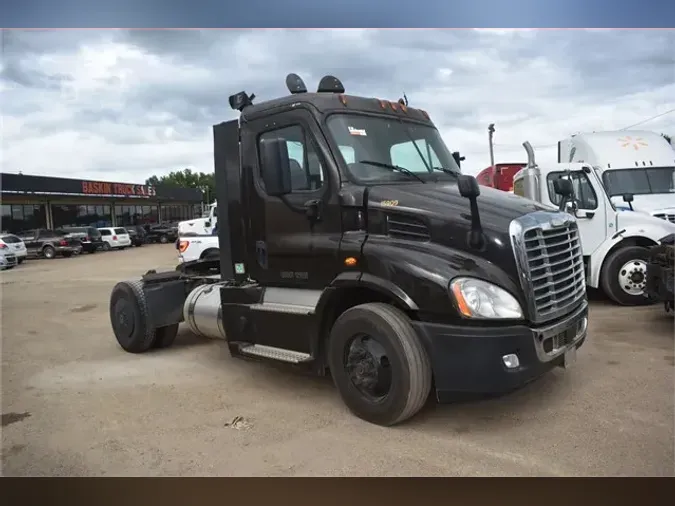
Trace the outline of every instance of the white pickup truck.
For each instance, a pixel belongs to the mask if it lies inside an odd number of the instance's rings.
[[[178,258],[179,264],[199,260],[210,258],[219,258],[219,251],[218,236],[209,234],[188,234],[180,236],[176,242],[176,247],[178,251]]]

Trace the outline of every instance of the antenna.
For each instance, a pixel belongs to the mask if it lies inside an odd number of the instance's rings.
[[[404,91],[403,94],[404,105],[407,107],[409,102],[408,103],[408,99]]]

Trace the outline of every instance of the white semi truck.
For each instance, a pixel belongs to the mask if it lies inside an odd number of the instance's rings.
[[[549,206],[562,207],[576,216],[579,230],[579,238],[561,239],[560,247],[569,249],[572,255],[577,248],[582,249],[587,286],[602,289],[611,300],[622,305],[639,305],[649,303],[651,299],[645,295],[647,265],[651,248],[659,244],[661,239],[675,232],[675,224],[654,216],[656,209],[652,211],[653,216],[640,212],[623,212],[617,209],[601,180],[608,172],[598,171],[588,162],[567,162],[545,167],[536,166],[532,147],[526,141],[524,145],[528,155],[528,165],[514,176],[514,193]],[[574,198],[569,202],[561,202],[561,197],[554,192],[554,181],[561,178],[571,180],[574,190]],[[613,162],[609,162],[608,171],[614,167]],[[630,204],[631,196],[625,196]]]
[[[558,163],[582,163],[590,165],[600,178],[614,206],[619,210],[631,210],[645,212],[659,218],[675,222],[675,150],[665,137],[658,133],[640,130],[608,131],[576,134],[558,142]],[[625,195],[629,200],[632,195],[632,202],[624,201]]]
[[[179,236],[188,235],[211,235],[217,223],[217,201],[208,206],[208,210],[199,218],[183,221],[178,224],[178,232]]]

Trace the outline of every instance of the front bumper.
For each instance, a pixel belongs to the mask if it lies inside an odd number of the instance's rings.
[[[579,348],[586,339],[588,324],[588,304],[585,300],[575,311],[560,321],[546,326],[533,328],[523,325],[488,327],[475,327],[417,322],[413,322],[418,334],[423,341],[431,359],[438,402],[452,401],[457,393],[492,394],[512,391],[538,378],[555,367],[563,365],[565,352],[573,348]],[[502,356],[516,354],[520,364],[511,370],[505,365]]]
[[[0,256],[0,268],[3,269],[10,268],[15,266],[18,264],[18,260],[16,255],[12,254],[7,254]]]

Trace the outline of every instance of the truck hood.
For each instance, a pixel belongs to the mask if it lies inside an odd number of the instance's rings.
[[[644,212],[617,212],[616,217],[617,222],[616,231],[629,227],[636,228],[641,231],[645,230],[654,231],[651,233],[659,238],[675,232],[675,223],[651,215]]]
[[[181,234],[192,232],[201,233],[203,232],[205,222],[209,220],[205,218],[195,218],[197,219],[188,220],[179,222],[178,227],[178,233]]]
[[[429,183],[425,184],[387,185],[372,187],[368,194],[368,208],[379,208],[421,215],[433,220],[462,222],[464,227],[470,227],[471,215],[469,200],[461,196],[456,183]],[[534,211],[558,211],[556,209],[511,193],[487,187],[481,187],[481,193],[477,200],[483,230],[501,234],[508,231],[510,223],[513,219]]]
[[[395,239],[398,248],[419,248],[419,230],[428,235],[431,243],[446,247],[448,261],[452,261],[456,251],[464,252],[468,258],[481,258],[502,270],[513,280],[519,279],[509,233],[509,227],[512,219],[537,211],[550,211],[556,215],[558,210],[507,192],[481,186],[481,193],[477,201],[485,243],[485,250],[477,251],[469,245],[469,234],[471,227],[470,201],[460,195],[457,185],[453,183],[436,183],[376,186],[368,190],[368,227],[370,233],[387,235]],[[435,254],[445,257],[446,253],[434,247]],[[412,227],[416,233],[410,234],[410,220],[414,220]],[[389,222],[381,216],[388,215]]]
[[[669,214],[675,213],[675,193],[665,193],[661,194],[635,195],[632,203],[634,211],[641,211],[650,214],[658,214],[659,212]],[[621,211],[630,211],[630,208],[626,202],[624,202],[622,196],[613,196],[611,200],[617,209]]]

